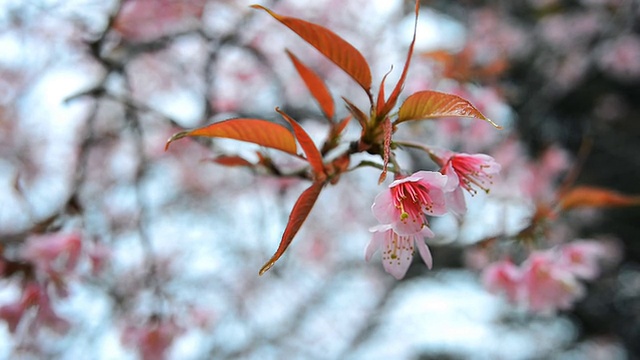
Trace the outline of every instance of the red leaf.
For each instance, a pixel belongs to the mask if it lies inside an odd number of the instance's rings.
[[[345,118],[335,125],[334,130],[335,135],[339,135],[342,134],[342,133],[348,124],[352,117],[351,115],[347,115]]]
[[[287,50],[289,56],[300,76],[311,93],[318,103],[328,120],[333,120],[335,110],[334,107],[334,103],[331,94],[322,80],[316,73],[305,65],[295,56]]]
[[[365,58],[359,51],[346,41],[330,30],[322,26],[299,19],[280,15],[260,5],[252,5],[253,8],[264,10],[277,20],[292,30],[308,43],[314,47],[343,70],[351,77],[369,94],[372,80],[370,68]]]
[[[294,133],[304,152],[310,165],[311,165],[317,180],[322,181],[326,176],[323,159],[322,155],[306,131],[292,118],[278,108],[276,108],[276,111],[281,114],[286,121],[293,127]]]
[[[239,156],[231,156],[223,155],[212,159],[208,159],[208,160],[224,166],[234,167],[237,166],[253,166],[254,164],[243,158]]]
[[[468,117],[483,120],[488,122],[498,129],[502,128],[486,117],[468,101],[461,97],[456,95],[432,91],[420,91],[409,96],[401,106],[398,112],[398,117],[395,124],[411,120],[430,119],[444,117]]]
[[[376,112],[377,114],[381,113],[385,105],[385,83],[387,76],[391,73],[392,69],[390,71],[385,74],[381,82],[379,89],[377,100],[376,108]]]
[[[258,274],[262,275],[271,268],[286,250],[299,230],[311,211],[320,193],[324,183],[320,182],[314,182],[311,186],[302,193],[296,202],[289,217],[288,223],[285,229],[280,243],[278,248],[270,260],[263,265]]]
[[[396,103],[404,85],[409,67],[416,39],[416,35],[419,11],[419,0],[416,0],[415,7],[415,14],[414,31],[412,40],[407,54],[407,58],[400,78],[389,98],[385,103],[382,109],[378,109],[378,113],[375,115],[379,118],[385,116],[392,110]]]
[[[358,121],[363,129],[366,129],[368,125],[368,116],[361,110],[347,99],[343,97],[343,101],[345,101],[346,106],[349,111]]]
[[[258,119],[240,118],[221,121],[194,130],[179,132],[170,137],[165,146],[165,152],[169,147],[170,143],[176,140],[186,137],[199,136],[210,137],[227,138],[244,141],[279,150],[292,154],[297,155],[297,148],[294,136],[286,127],[269,121]]]
[[[572,189],[561,197],[560,202],[560,206],[562,210],[567,210],[580,207],[615,207],[640,205],[640,196],[630,196],[622,194],[612,190],[602,188],[586,186],[580,186]]]

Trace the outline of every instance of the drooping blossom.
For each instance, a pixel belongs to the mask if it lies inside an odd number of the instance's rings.
[[[440,153],[445,156],[437,156],[442,164],[441,173],[447,175],[456,187],[447,197],[447,201],[449,206],[453,212],[459,215],[465,214],[467,209],[463,191],[464,189],[472,195],[476,195],[479,189],[488,193],[490,187],[493,183],[493,176],[499,173],[501,166],[491,156],[483,154],[476,154],[456,153],[447,151]]]
[[[511,303],[517,303],[521,296],[521,290],[520,286],[522,278],[522,273],[519,267],[509,260],[504,260],[493,263],[485,268],[482,274],[482,282],[489,292],[495,293],[504,294]]]
[[[441,216],[447,212],[445,193],[454,190],[447,181],[447,177],[440,173],[428,171],[419,171],[409,176],[399,179],[390,184],[388,188],[377,195],[372,206],[372,211],[374,215],[381,224],[388,224],[398,235],[413,235],[419,233],[429,226],[425,215]]]
[[[522,284],[525,304],[531,311],[543,314],[552,314],[558,309],[563,310],[571,308],[575,302],[583,296],[585,292],[583,284],[578,281],[574,274],[561,264],[555,254],[550,251],[539,251],[531,254],[527,260],[522,264],[523,272]]]
[[[373,233],[372,238],[365,251],[365,258],[368,262],[378,249],[382,248],[382,260],[384,269],[398,280],[404,277],[413,259],[415,246],[420,254],[423,260],[429,269],[432,267],[432,257],[429,249],[424,240],[425,237],[434,237],[433,232],[426,226],[422,228],[419,233],[407,235],[402,235],[395,232],[392,226],[388,224],[381,224],[370,229]]]

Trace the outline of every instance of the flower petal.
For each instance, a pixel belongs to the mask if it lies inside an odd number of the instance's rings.
[[[365,250],[365,259],[368,263],[375,252],[383,245],[385,231],[389,230],[388,229],[387,225],[380,225],[370,229],[373,233],[372,237]]]
[[[433,264],[433,261],[432,256],[428,247],[424,241],[423,239],[416,238],[415,241],[416,245],[421,256],[423,260],[429,269],[431,269]]]
[[[375,199],[371,209],[374,215],[379,222],[383,224],[390,224],[399,220],[399,211],[394,205],[391,192],[387,189],[378,194]]]
[[[458,187],[452,192],[446,194],[447,205],[452,212],[457,215],[461,216],[467,213],[467,209],[466,202],[462,188]]]

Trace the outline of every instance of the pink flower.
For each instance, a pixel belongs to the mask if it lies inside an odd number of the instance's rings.
[[[419,252],[423,260],[429,269],[432,267],[432,257],[428,247],[424,241],[424,237],[434,237],[433,233],[428,227],[424,227],[417,234],[402,235],[395,232],[391,225],[379,225],[371,229],[373,236],[365,251],[365,258],[368,262],[374,253],[380,248],[382,248],[382,260],[385,270],[397,279],[402,279],[406,273],[413,259],[415,246],[417,246]]]
[[[512,303],[518,302],[521,296],[521,291],[520,286],[522,278],[522,271],[514,264],[509,260],[503,260],[492,264],[485,268],[482,275],[482,282],[489,292],[494,293],[504,293],[509,301]]]
[[[462,153],[445,152],[445,156],[442,160],[443,165],[441,172],[451,178],[451,181],[457,186],[447,197],[448,204],[452,211],[460,215],[465,214],[467,210],[463,192],[463,189],[467,191],[472,195],[477,194],[478,189],[488,193],[490,187],[493,182],[493,176],[500,172],[501,166],[490,156],[483,154],[475,154],[473,155]]]
[[[82,241],[81,236],[77,233],[59,233],[55,234],[50,234],[34,236],[29,237],[22,252],[22,257],[31,262],[41,271],[52,275],[70,272],[74,270],[79,260],[82,246]]]
[[[175,338],[183,332],[183,329],[179,326],[171,319],[166,320],[158,319],[154,319],[147,324],[139,325],[139,324],[127,326],[122,333],[122,340],[124,344],[137,349],[142,360],[159,360],[167,358],[167,352],[172,345]]]
[[[532,253],[525,263],[523,263],[523,289],[526,303],[529,309],[535,312],[546,314],[550,314],[554,312],[558,309],[568,309],[580,298],[584,295],[584,287],[571,272],[566,269],[558,260],[554,253],[548,252],[538,252]]]
[[[437,216],[444,215],[447,211],[445,197],[445,193],[454,190],[447,184],[447,177],[437,172],[419,171],[409,176],[399,179],[390,184],[388,189],[377,195],[372,206],[372,211],[375,217],[383,224],[390,224],[394,231],[400,235],[412,235],[417,234],[426,229],[428,224],[425,214]]]
[[[591,280],[598,276],[600,270],[598,260],[604,258],[606,249],[603,245],[595,241],[579,240],[562,246],[560,249],[560,264],[566,269],[577,277],[586,280]]]
[[[4,305],[0,307],[0,319],[4,320],[7,324],[11,334],[14,334],[21,320],[25,310],[25,306],[19,302],[10,304]]]

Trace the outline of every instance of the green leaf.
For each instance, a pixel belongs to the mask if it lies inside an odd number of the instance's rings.
[[[198,136],[216,138],[226,138],[244,141],[279,150],[295,155],[297,155],[297,148],[294,136],[286,127],[266,120],[246,118],[236,118],[214,123],[194,130],[178,132],[169,138],[165,146],[165,152],[172,142],[182,138]]]
[[[398,112],[398,117],[394,124],[412,120],[431,119],[445,117],[466,117],[480,119],[488,122],[498,129],[503,128],[486,117],[475,107],[470,102],[459,96],[452,94],[443,93],[434,91],[420,91],[409,96],[401,106]]]

